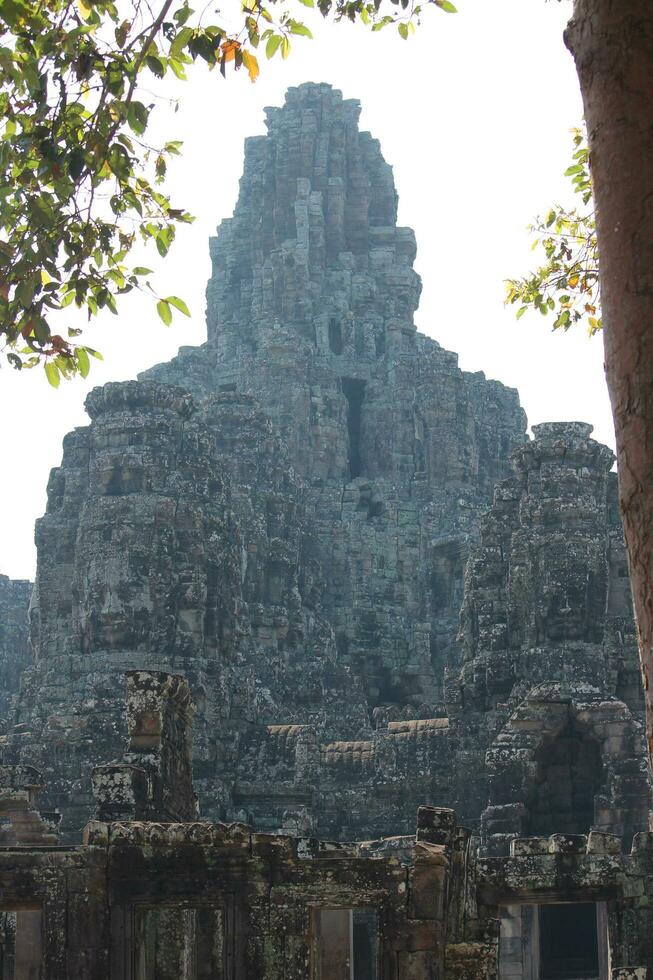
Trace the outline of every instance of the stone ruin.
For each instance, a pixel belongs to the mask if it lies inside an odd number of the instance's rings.
[[[46,513],[36,524],[38,562],[35,586],[0,577],[0,910],[0,979],[239,980],[440,980],[458,978],[643,980],[653,961],[653,835],[649,830],[651,785],[642,728],[643,700],[612,453],[580,422],[535,425],[530,440],[516,391],[458,368],[456,357],[414,327],[420,289],[413,232],[397,226],[397,194],[377,141],[358,129],[359,105],[325,84],[289,89],[284,107],[267,110],[267,135],[247,139],[238,203],[211,243],[213,271],[207,290],[208,341],[128,382],[93,390],[86,401],[91,424],[66,436],[61,466],[51,472]]]

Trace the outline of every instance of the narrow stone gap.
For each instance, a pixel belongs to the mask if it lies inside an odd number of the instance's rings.
[[[365,389],[365,382],[357,379],[342,378],[342,389],[348,403],[347,414],[347,421],[349,440],[349,473],[350,479],[354,479],[362,474],[361,437],[361,420]]]
[[[332,353],[339,355],[343,354],[343,343],[341,323],[335,318],[331,318],[329,322],[329,333],[328,331],[329,346]]]

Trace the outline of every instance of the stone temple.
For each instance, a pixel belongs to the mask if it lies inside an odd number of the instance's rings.
[[[131,381],[93,390],[86,401],[90,424],[69,434],[49,482],[47,512],[36,524],[38,563],[35,585],[0,577],[0,980],[295,980],[576,980],[640,980],[653,975],[653,834],[649,830],[651,784],[642,729],[643,700],[612,453],[580,422],[535,425],[530,439],[516,390],[458,368],[457,358],[414,326],[420,291],[413,231],[397,226],[397,193],[377,140],[358,129],[359,104],[323,83],[290,88],[283,108],[267,109],[267,135],[248,138],[238,203],[210,244],[213,269],[207,290],[207,341]]]

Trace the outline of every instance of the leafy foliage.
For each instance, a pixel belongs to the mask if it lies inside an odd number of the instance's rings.
[[[591,335],[601,329],[598,252],[587,141],[583,130],[576,128],[573,132],[574,149],[573,162],[565,172],[571,179],[575,193],[581,196],[584,208],[589,206],[589,210],[568,209],[557,205],[551,208],[544,219],[538,217],[528,229],[537,234],[532,247],[544,251],[544,263],[523,279],[507,281],[506,304],[520,304],[517,314],[518,319],[529,309],[536,309],[543,315],[554,314],[553,329],[566,329],[584,320]]]
[[[143,242],[166,256],[180,223],[193,221],[190,213],[173,204],[164,190],[168,161],[182,149],[179,140],[152,146],[146,136],[156,102],[150,87],[167,76],[185,81],[189,67],[199,60],[222,75],[242,69],[253,83],[260,73],[257,51],[261,46],[267,58],[289,56],[292,37],[313,37],[310,29],[287,5],[315,6],[314,0],[243,0],[234,21],[208,24],[190,8],[188,0],[48,0],[2,0],[0,7],[0,285],[0,344],[15,369],[42,364],[52,386],[77,373],[85,377],[97,352],[76,340],[82,331],[66,325],[65,309],[72,304],[86,311],[89,319],[105,308],[116,314],[118,298],[134,289],[150,289],[163,323],[170,324],[174,309],[189,316],[187,306],[177,296],[157,297],[148,280],[149,269],[131,264],[133,248]],[[422,8],[407,0],[372,0],[316,0],[321,15],[362,22],[375,31],[394,23],[404,39],[413,30]],[[450,0],[425,0],[447,12],[456,11]]]

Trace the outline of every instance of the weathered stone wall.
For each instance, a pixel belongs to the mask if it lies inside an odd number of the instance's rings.
[[[161,980],[316,978],[332,980],[349,973],[361,945],[351,923],[366,922],[367,971],[355,975],[390,980],[497,980],[506,950],[505,916],[500,932],[498,920],[508,905],[517,919],[522,909],[540,911],[557,903],[599,903],[604,910],[611,980],[644,980],[653,965],[651,934],[652,834],[639,833],[630,852],[623,855],[619,838],[594,832],[588,836],[557,835],[513,841],[509,857],[480,857],[452,810],[423,807],[418,811],[416,834],[352,844],[325,842],[310,837],[262,834],[242,824],[93,821],[85,828],[83,845],[0,847],[0,871],[3,883],[0,910],[14,925],[0,933],[0,954],[12,953],[19,977],[27,966],[51,980],[77,976],[81,980],[139,980],[145,975]]]
[[[13,580],[4,575],[0,575],[0,726],[5,725],[10,715],[13,697],[19,688],[21,674],[31,663],[31,655],[28,642],[28,612],[32,583],[25,580]]]
[[[141,667],[168,669],[181,663],[196,689],[204,684],[205,658],[200,642],[207,614],[224,621],[226,629],[234,621],[235,587],[240,575],[240,558],[230,541],[228,491],[214,463],[210,435],[192,419],[194,408],[190,395],[168,388],[130,383],[97,389],[86,402],[93,424],[72,434],[65,440],[63,465],[50,476],[47,513],[37,525],[38,568],[32,603],[32,641],[36,662],[24,685],[19,705],[20,729],[6,737],[5,756],[35,765],[48,779],[51,804],[62,808],[65,830],[78,833],[87,818],[90,802],[89,767],[117,752],[124,731],[122,677],[125,670]],[[196,750],[201,759],[208,754],[205,718],[198,718]],[[240,694],[247,700],[248,676],[245,670]],[[209,568],[216,580],[212,590],[208,587]]]
[[[461,977],[489,980],[496,976],[498,941],[496,924],[475,907],[471,918],[465,882],[469,867],[465,859],[466,836],[451,811],[423,808],[418,815],[417,833],[401,840],[345,844],[257,833],[242,824],[113,822],[88,824],[83,846],[16,850],[0,848],[0,872],[4,885],[0,908],[10,912],[29,903],[38,919],[29,962],[49,980],[137,980],[145,975],[165,980],[304,978],[319,975],[328,980],[343,976],[344,971],[317,969],[332,964],[340,951],[343,964],[350,958],[349,915],[365,915],[370,931],[369,948],[376,968],[365,975],[390,980]],[[340,949],[333,941],[325,948],[319,925],[324,913],[344,916]],[[20,956],[19,945],[26,923],[17,921],[16,950]],[[460,972],[465,957],[472,969]]]
[[[529,441],[516,391],[458,368],[457,357],[416,331],[414,317],[420,290],[412,231],[397,226],[394,180],[375,140],[358,130],[359,105],[328,86],[309,84],[289,91],[284,107],[268,110],[268,134],[248,140],[238,205],[211,243],[213,271],[207,292],[209,340],[130,382],[97,388],[87,400],[91,424],[66,436],[62,465],[51,473],[46,514],[37,524],[38,568],[30,615],[34,665],[26,672],[0,744],[4,762],[38,767],[47,783],[45,806],[62,810],[65,839],[76,839],[92,808],[90,769],[119,755],[127,727],[121,698],[124,671],[168,671],[186,677],[196,706],[193,767],[201,814],[209,818],[247,821],[258,828],[349,839],[408,833],[419,804],[454,805],[467,824],[481,830],[486,853],[506,853],[517,835],[592,826],[629,837],[647,826],[648,772],[640,736],[641,688],[611,453],[590,438],[591,427],[578,423],[536,426]]]
[[[508,454],[524,440],[525,418],[515,391],[458,368],[457,357],[415,330],[414,315],[421,289],[413,264],[416,248],[412,230],[396,226],[397,198],[391,171],[374,139],[358,130],[359,103],[322,84],[290,89],[284,107],[267,111],[268,135],[246,140],[244,173],[233,218],[223,221],[211,246],[213,273],[207,289],[208,343],[199,349],[183,348],[178,357],[144,375],[205,394],[231,388],[254,395],[287,446],[288,460],[305,482],[304,501],[311,515],[310,553],[325,569],[320,591],[323,608],[335,630],[340,658],[361,678],[371,708],[394,703],[428,718],[441,698],[443,665],[459,662],[455,639],[468,541],[497,479],[508,474]]]
[[[25,678],[18,708],[18,725],[4,737],[4,758],[36,766],[48,780],[49,804],[64,811],[64,832],[79,833],[91,806],[89,767],[117,751],[124,732],[121,677],[126,669],[182,670],[190,681],[197,704],[195,763],[198,789],[208,811],[219,815],[231,800],[240,743],[252,728],[272,721],[313,722],[324,736],[355,735],[369,723],[363,694],[347,667],[337,664],[333,632],[309,597],[314,590],[310,560],[302,562],[304,518],[300,496],[271,424],[246,398],[220,394],[199,406],[187,392],[149,382],[128,382],[94,390],[86,403],[93,422],[66,439],[63,466],[51,476],[47,513],[37,526],[38,570],[32,603],[32,641],[36,662]],[[226,455],[236,431],[244,440],[242,453]],[[304,605],[299,580],[310,599]]]
[[[457,807],[467,816],[477,816],[479,800],[489,799],[482,823],[487,846],[505,851],[512,835],[571,830],[586,833],[592,827],[631,839],[634,832],[646,829],[651,802],[650,779],[641,725],[643,710],[641,686],[636,683],[638,664],[624,544],[615,509],[611,451],[590,438],[591,426],[581,423],[552,423],[534,426],[534,440],[514,453],[515,477],[497,484],[493,506],[481,522],[481,543],[468,565],[460,625],[466,658],[459,677],[452,680],[449,692],[451,723],[459,738]],[[480,770],[484,778],[471,779],[471,774]]]
[[[34,769],[3,767],[0,771],[0,813],[12,822],[0,845],[0,971],[4,976],[125,980],[230,980],[296,978],[336,980],[353,975],[359,980],[492,980],[540,975],[524,957],[538,955],[537,924],[550,907],[572,909],[579,903],[602,923],[595,950],[612,966],[611,980],[643,980],[653,966],[650,900],[653,833],[637,833],[630,853],[623,853],[619,836],[598,832],[513,839],[506,857],[479,855],[477,842],[449,808],[419,807],[415,834],[354,843],[326,842],[296,830],[267,835],[244,825],[196,821],[190,768],[192,705],[188,683],[181,677],[160,672],[134,671],[127,673],[128,744],[122,761],[97,767],[93,775],[99,815],[86,826],[82,845],[61,846],[33,804],[41,782]],[[279,739],[279,760],[297,732],[289,725],[269,733]]]

